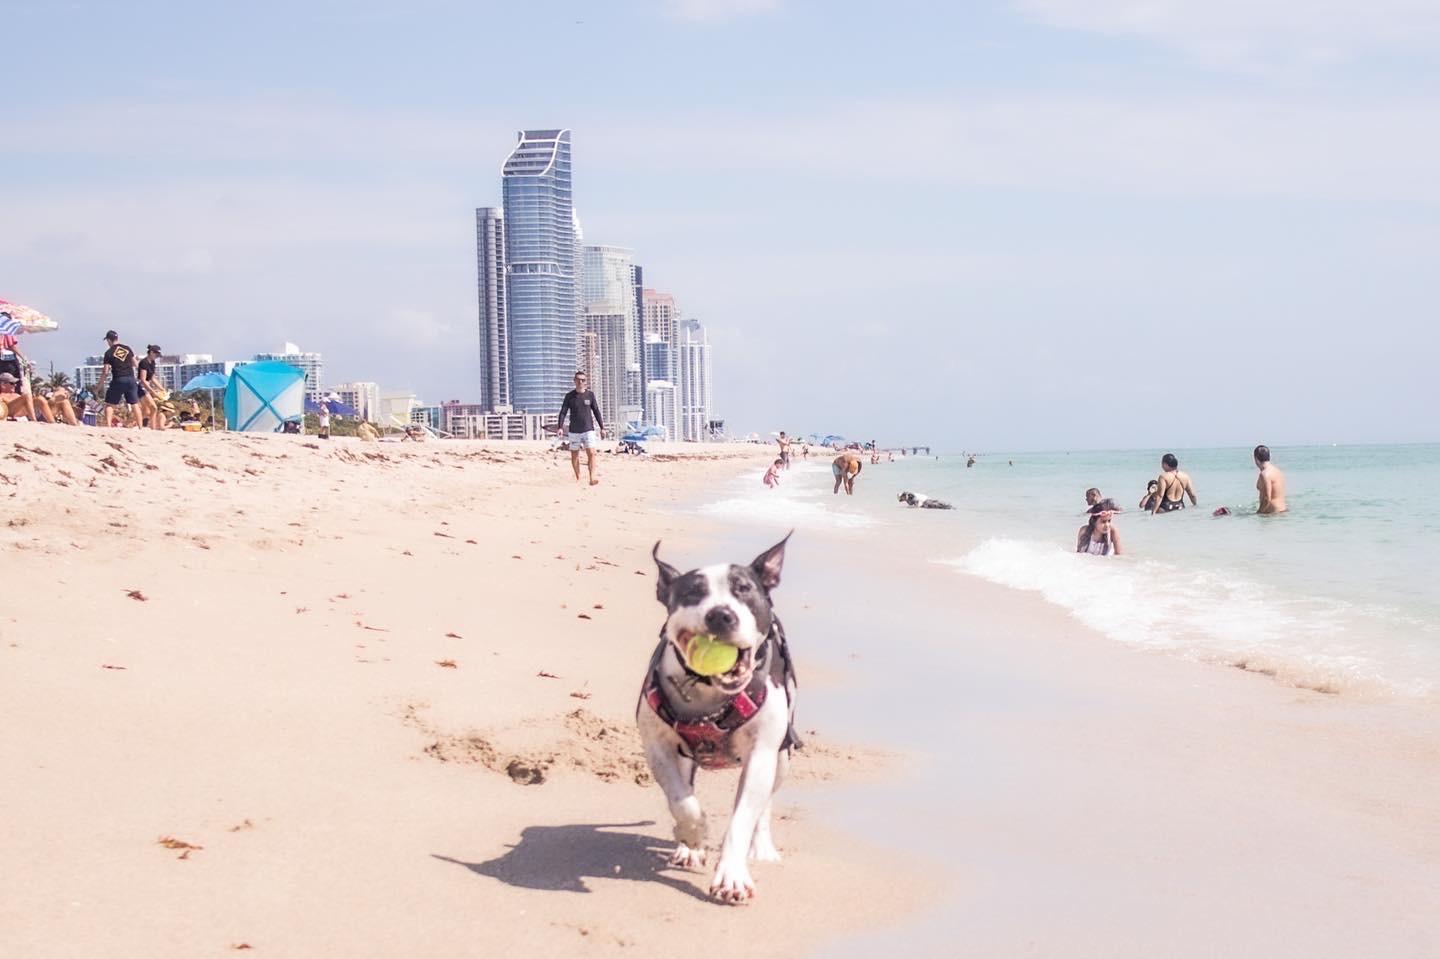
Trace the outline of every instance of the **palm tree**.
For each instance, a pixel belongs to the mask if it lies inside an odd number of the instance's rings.
[[[62,371],[53,371],[48,379],[48,386],[52,389],[70,389],[72,384],[70,378],[66,372]]]

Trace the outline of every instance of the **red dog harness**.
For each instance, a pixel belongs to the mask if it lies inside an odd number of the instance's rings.
[[[721,708],[710,714],[694,720],[682,720],[677,717],[662,692],[658,666],[650,672],[642,696],[659,718],[672,728],[680,738],[691,759],[704,769],[719,769],[738,765],[741,760],[727,749],[731,735],[759,712],[767,698],[768,663],[758,655],[753,675],[746,688],[727,700]],[[770,645],[768,639],[762,646]]]

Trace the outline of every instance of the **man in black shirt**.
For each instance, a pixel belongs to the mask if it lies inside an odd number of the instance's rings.
[[[567,413],[569,417],[568,437],[573,470],[577,483],[581,477],[579,459],[579,451],[583,448],[586,452],[590,486],[598,485],[599,481],[596,475],[596,450],[604,428],[602,416],[594,392],[587,389],[588,377],[584,372],[578,371],[574,377],[575,388],[568,392],[563,399],[557,423],[560,432],[565,432]]]
[[[114,426],[114,408],[122,402],[128,403],[133,427],[142,427],[139,385],[136,375],[134,351],[127,345],[119,343],[117,333],[110,329],[105,336],[108,348],[104,355],[99,379],[95,388],[96,395],[103,395],[105,401],[104,426]],[[107,373],[111,375],[111,382],[107,390],[106,385]]]

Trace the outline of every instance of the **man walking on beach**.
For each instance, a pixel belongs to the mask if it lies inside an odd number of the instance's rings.
[[[1190,477],[1179,469],[1177,457],[1172,453],[1166,453],[1162,458],[1162,472],[1157,479],[1158,488],[1154,506],[1151,511],[1153,515],[1160,512],[1169,512],[1183,509],[1185,495],[1189,496],[1192,505],[1199,505]]]
[[[852,452],[847,451],[840,454],[832,462],[832,472],[835,482],[832,493],[837,495],[843,483],[847,495],[853,495],[854,483],[862,469],[863,465],[861,457]]]
[[[782,430],[779,434],[778,442],[780,454],[780,458],[784,469],[789,470],[791,461],[791,441],[787,436],[786,432]]]
[[[133,349],[119,342],[117,333],[113,330],[108,330],[103,338],[109,347],[103,357],[99,378],[94,391],[96,396],[103,396],[105,404],[104,425],[109,427],[114,425],[114,409],[122,402],[128,404],[132,420],[132,427],[142,428],[139,385],[136,375],[136,359]],[[106,385],[107,374],[111,374],[111,382],[107,390]]]
[[[1286,512],[1287,508],[1285,496],[1285,480],[1283,472],[1271,462],[1271,452],[1267,446],[1259,445],[1253,451],[1254,461],[1259,470],[1257,481],[1257,489],[1259,496],[1258,514],[1274,514]]]
[[[596,474],[596,451],[604,429],[603,420],[594,392],[587,389],[588,377],[583,371],[577,371],[574,377],[575,388],[565,394],[557,421],[558,432],[565,432],[567,413],[569,417],[568,439],[573,471],[577,482],[581,479],[579,453],[582,448],[586,451],[589,486],[600,484]]]

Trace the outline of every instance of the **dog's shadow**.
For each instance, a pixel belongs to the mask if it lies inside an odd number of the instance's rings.
[[[654,837],[610,830],[654,826],[653,820],[632,823],[532,826],[524,828],[518,842],[502,855],[489,861],[472,863],[433,853],[435,859],[461,866],[478,875],[490,877],[513,886],[542,890],[590,893],[585,881],[589,878],[622,879],[660,883],[693,898],[708,902],[708,897],[697,887],[673,875],[668,875],[666,858],[672,845]]]

